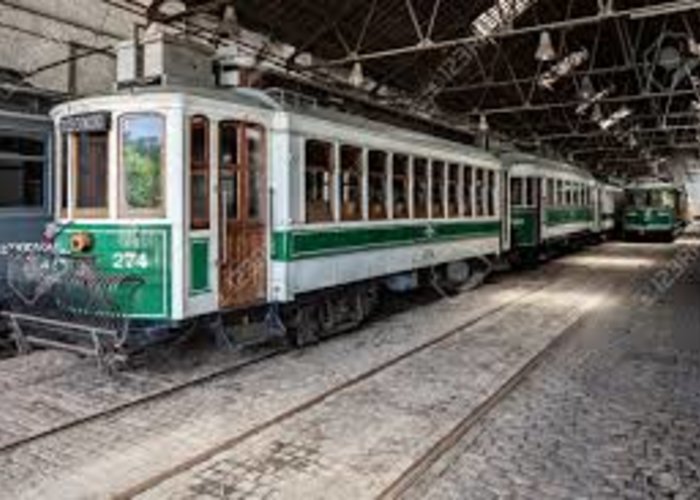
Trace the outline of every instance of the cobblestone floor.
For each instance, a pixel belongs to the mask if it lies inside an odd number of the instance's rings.
[[[577,319],[619,295],[631,293],[646,261],[641,258],[622,271],[602,270],[592,271],[589,267],[593,254],[569,257],[566,262],[571,268],[565,279],[530,296],[523,302],[468,329],[446,342],[407,360],[357,387],[352,388],[238,446],[233,447],[199,466],[147,492],[143,499],[194,499],[206,494],[216,498],[345,499],[374,498],[431,446],[529,360]],[[613,260],[626,261],[609,247],[607,255]]]
[[[666,247],[605,245],[549,265],[533,273],[513,277],[451,300],[422,307],[373,323],[363,330],[246,370],[204,388],[183,392],[172,398],[35,443],[0,458],[0,498],[106,498],[174,466],[219,442],[241,433],[297,404],[469,319],[550,282],[554,286],[539,299],[538,306],[521,307],[506,328],[496,320],[456,342],[418,364],[409,364],[379,379],[371,387],[357,391],[270,433],[247,440],[245,452],[222,453],[182,478],[184,482],[149,491],[152,498],[245,498],[288,497],[290,491],[305,492],[304,498],[361,498],[368,492],[380,491],[387,479],[391,478],[476,402],[488,396],[497,384],[560,330],[582,314],[588,298],[607,291],[617,277],[638,277],[669,257]],[[625,290],[631,294],[634,285],[627,283]]]
[[[455,326],[489,311],[567,273],[567,268],[555,265],[546,269],[507,276],[472,293],[465,293],[450,301],[440,301],[419,306],[369,324],[360,331],[335,338],[313,347],[278,356],[270,362],[252,366],[209,384],[180,392],[165,400],[141,406],[130,411],[42,439],[0,456],[0,498],[52,498],[59,492],[58,498],[98,498],[157,473],[228,437],[241,433],[309,398]],[[33,377],[20,376],[14,386],[26,403],[15,408],[2,397],[2,412],[11,426],[25,420],[31,404],[53,394],[68,393],[73,398],[68,379],[93,380],[88,386],[101,386],[92,366],[80,373],[71,371],[49,383],[35,386]],[[78,400],[93,404],[102,402],[104,398],[86,399],[81,382],[78,386]],[[117,381],[106,383],[103,392],[121,391]],[[135,378],[151,384],[144,372],[138,372]],[[64,387],[65,392],[52,390],[58,384]],[[58,406],[67,403],[57,397]]]
[[[628,297],[619,305],[582,323],[568,342],[485,420],[481,426],[438,462],[407,497],[418,499],[498,499],[502,498],[549,499],[700,499],[700,262],[696,262],[681,273],[675,270],[686,266],[667,265],[664,282],[676,281],[669,291],[657,286],[655,301],[646,300],[645,294]],[[683,243],[697,257],[700,253],[700,240],[689,240]]]

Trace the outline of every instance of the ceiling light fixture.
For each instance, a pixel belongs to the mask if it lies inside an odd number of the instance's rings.
[[[599,126],[606,131],[626,118],[630,116],[633,112],[631,109],[625,106],[624,105],[607,118],[599,122]]]
[[[364,83],[364,76],[362,64],[359,62],[355,62],[353,65],[348,78],[349,84],[357,88],[361,87]]]
[[[567,76],[575,69],[582,65],[589,57],[589,52],[585,49],[571,53],[566,57],[540,76],[538,83],[540,86],[549,90],[553,90],[553,86],[563,77]]]
[[[556,59],[556,53],[552,41],[551,36],[549,32],[545,30],[541,32],[538,47],[535,54],[535,60],[542,62],[547,62]]]

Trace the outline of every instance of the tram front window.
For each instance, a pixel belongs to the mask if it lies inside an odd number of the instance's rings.
[[[650,206],[654,208],[673,208],[675,205],[675,196],[673,192],[666,190],[661,191],[650,191]]]
[[[163,206],[163,180],[164,120],[161,116],[153,114],[125,115],[121,120],[122,188],[123,197],[122,202],[123,209],[131,216],[136,212],[145,212],[152,215],[162,210]]]
[[[637,191],[632,191],[628,192],[627,197],[627,204],[632,207],[637,208],[644,208],[648,203],[647,197],[648,192],[639,190]]]
[[[83,132],[75,135],[75,143],[77,164],[75,168],[76,182],[76,197],[75,204],[77,215],[82,216],[95,216],[104,215],[107,209],[108,161],[108,134],[104,132]]]

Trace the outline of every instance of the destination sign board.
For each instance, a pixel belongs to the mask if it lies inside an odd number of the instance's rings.
[[[96,112],[94,113],[90,113],[67,116],[62,118],[59,125],[60,131],[65,133],[78,132],[104,132],[109,131],[111,114],[107,112]]]

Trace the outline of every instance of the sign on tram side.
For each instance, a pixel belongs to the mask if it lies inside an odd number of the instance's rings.
[[[110,128],[111,120],[111,116],[109,112],[95,112],[93,113],[88,113],[68,116],[61,118],[59,126],[60,131],[64,133],[85,132],[107,132]]]

